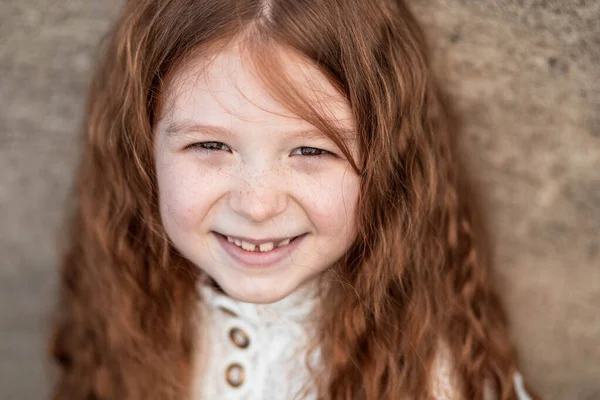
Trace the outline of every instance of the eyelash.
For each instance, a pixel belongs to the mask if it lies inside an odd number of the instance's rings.
[[[210,141],[208,142],[200,142],[191,144],[185,148],[192,148],[197,149],[208,152],[224,150],[222,151],[228,151],[230,150],[228,146],[220,142]],[[293,152],[299,149],[310,149],[312,153],[318,152],[320,154],[299,154],[306,157],[317,158],[328,156],[335,156],[335,154],[326,150],[321,149],[307,146],[303,146],[296,148]]]

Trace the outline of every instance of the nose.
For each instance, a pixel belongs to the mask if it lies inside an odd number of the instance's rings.
[[[231,191],[229,201],[230,206],[235,212],[253,222],[254,223],[260,223],[268,220],[282,213],[287,207],[288,197],[284,187],[284,183],[277,172],[270,168],[255,172],[247,171],[240,175]]]

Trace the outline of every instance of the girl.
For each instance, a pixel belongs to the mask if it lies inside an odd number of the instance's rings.
[[[399,0],[140,0],[127,2],[109,41],[90,90],[84,136],[84,155],[76,184],[70,234],[62,267],[62,297],[51,350],[62,370],[53,395],[55,399],[432,399],[527,398],[516,370],[503,313],[488,276],[489,258],[476,224],[474,205],[455,147],[457,126],[430,72],[423,33],[405,5]]]

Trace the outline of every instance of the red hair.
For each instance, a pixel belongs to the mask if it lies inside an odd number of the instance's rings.
[[[84,152],[74,191],[69,234],[62,266],[61,302],[50,349],[62,370],[54,392],[54,399],[187,399],[192,377],[192,359],[197,332],[197,267],[179,255],[169,242],[160,221],[153,155],[153,125],[161,111],[162,95],[171,76],[194,57],[212,54],[235,37],[242,40],[259,75],[277,98],[328,135],[350,156],[338,131],[290,84],[275,48],[288,48],[319,68],[349,102],[355,121],[361,159],[351,162],[361,181],[357,220],[359,233],[349,252],[324,274],[323,307],[315,348],[321,349],[319,397],[326,399],[397,399],[405,395],[417,399],[431,398],[431,370],[440,342],[448,349],[464,398],[482,398],[486,380],[499,390],[502,399],[514,399],[512,375],[516,369],[504,314],[489,279],[490,256],[473,192],[456,147],[458,125],[445,98],[431,73],[424,34],[405,4],[397,0],[356,0],[334,1],[296,0],[141,0],[128,2],[110,35],[89,93],[84,135]]]

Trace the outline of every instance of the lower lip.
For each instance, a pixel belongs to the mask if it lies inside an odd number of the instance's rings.
[[[297,237],[287,245],[279,247],[267,252],[249,252],[244,250],[233,243],[229,242],[226,237],[220,234],[213,232],[221,246],[229,256],[244,266],[256,268],[259,267],[269,267],[277,264],[286,258],[290,256],[307,234],[301,235]]]

